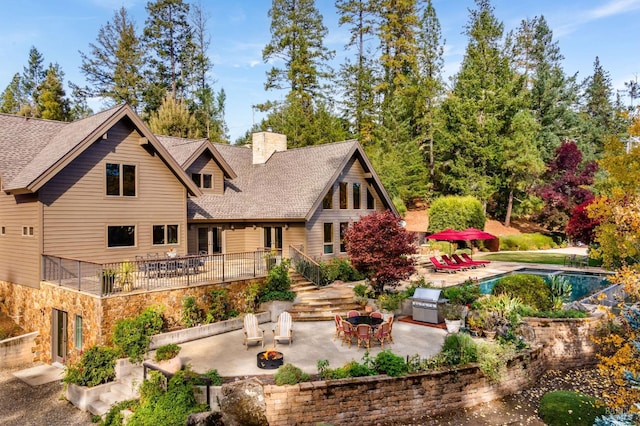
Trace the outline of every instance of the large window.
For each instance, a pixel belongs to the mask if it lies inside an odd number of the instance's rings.
[[[359,183],[353,183],[353,209],[360,209],[361,207],[361,184]]]
[[[324,223],[324,254],[333,254],[334,250],[333,245],[333,223]]]
[[[135,246],[135,226],[131,225],[126,226],[107,226],[107,237],[108,247],[130,247]]]
[[[282,249],[283,247],[282,230],[284,229],[281,227],[270,227],[266,226],[268,227],[264,227],[264,243],[266,248],[271,248]]]
[[[367,209],[371,210],[375,208],[375,200],[369,188],[367,188]]]
[[[178,225],[153,225],[153,245],[178,244]]]
[[[339,208],[342,209],[347,209],[348,207],[348,198],[347,183],[345,182],[340,182],[339,185]]]
[[[207,189],[212,188],[212,175],[208,174],[192,173],[192,179],[196,185],[200,188],[205,188]]]
[[[112,196],[136,196],[136,165],[129,165],[110,163],[106,163],[106,194]]]
[[[340,225],[340,252],[345,254],[346,250],[346,246],[344,241],[344,237],[347,231],[348,227],[348,223],[346,222],[341,222]]]
[[[83,335],[82,334],[82,317],[78,315],[75,315],[74,326],[74,345],[75,349],[80,350],[82,350]]]
[[[323,199],[323,209],[332,209],[333,207],[333,187],[331,187]]]

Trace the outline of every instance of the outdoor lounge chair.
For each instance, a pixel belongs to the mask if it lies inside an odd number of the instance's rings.
[[[435,257],[430,257],[430,261],[432,262],[434,269],[437,272],[443,272],[454,273],[461,269],[461,267],[459,266],[454,266],[444,265],[439,262]]]
[[[471,265],[474,267],[481,267],[479,266],[485,267],[486,265],[484,262],[471,260],[472,261],[466,261],[461,258],[457,254],[453,254],[452,257],[455,262],[462,265],[466,264],[467,265]]]
[[[468,254],[464,253],[462,253],[462,257],[465,261],[478,262],[486,265],[492,263],[488,260],[473,260]]]
[[[475,266],[473,266],[468,263],[458,263],[454,261],[446,255],[442,255],[441,257],[444,262],[449,266],[458,266],[463,270],[469,269],[471,268],[475,268]]]
[[[283,311],[279,316],[275,327],[273,331],[274,349],[276,346],[277,342],[283,340],[287,340],[290,346],[293,340],[293,327],[291,315],[287,311]]]
[[[250,313],[245,315],[244,322],[244,344],[248,350],[249,342],[260,342],[264,349],[264,331],[258,327],[257,317],[253,314]]]

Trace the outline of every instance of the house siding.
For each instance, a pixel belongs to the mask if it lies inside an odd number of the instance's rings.
[[[5,234],[0,236],[0,276],[0,280],[28,286],[38,288],[40,284],[40,250],[42,234],[41,207],[36,194],[12,195],[0,192],[0,227],[5,227]],[[33,227],[34,236],[26,236],[22,235],[23,226]]]
[[[191,173],[212,174],[212,188],[200,188],[204,193],[217,194],[222,195],[224,191],[224,174],[222,170],[219,166],[213,159],[208,151],[199,156],[187,169],[187,174],[191,177]]]
[[[374,187],[368,184],[365,178],[366,174],[360,162],[353,157],[347,164],[333,184],[333,209],[325,209],[320,205],[306,225],[306,232],[307,246],[304,253],[313,258],[327,258],[342,254],[340,250],[340,222],[353,223],[374,211],[384,211],[385,207],[379,194]],[[333,255],[324,255],[324,223],[333,223]],[[348,204],[346,209],[339,209],[339,182],[347,182]],[[353,183],[361,183],[361,197],[360,209],[353,209]],[[375,201],[374,210],[367,210],[366,198],[367,188],[373,194]]]
[[[158,156],[149,154],[140,144],[140,136],[132,127],[121,121],[107,132],[107,139],[99,139],[45,185],[40,192],[43,209],[45,233],[42,248],[45,254],[97,262],[119,261],[152,252],[162,252],[174,247],[181,253],[186,253],[186,189]],[[106,163],[136,165],[136,197],[106,197],[105,180]],[[107,248],[107,225],[136,225],[136,243],[135,247]],[[179,237],[177,245],[153,245],[152,232],[153,225],[172,225],[178,224]]]

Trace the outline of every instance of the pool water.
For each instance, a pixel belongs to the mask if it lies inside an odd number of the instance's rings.
[[[580,300],[610,285],[610,282],[606,279],[606,275],[582,272],[557,270],[536,269],[530,268],[523,268],[486,280],[479,282],[481,294],[490,294],[497,281],[506,276],[516,274],[523,274],[538,275],[543,277],[558,276],[564,277],[572,284],[572,292],[570,301]]]

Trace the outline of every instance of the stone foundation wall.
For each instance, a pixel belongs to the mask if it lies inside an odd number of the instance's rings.
[[[549,369],[581,368],[594,366],[597,362],[596,353],[598,349],[591,339],[600,325],[603,318],[602,314],[582,319],[557,319],[535,318],[525,318],[526,322],[533,328],[536,336],[536,342],[544,346],[544,357]]]
[[[0,369],[5,368],[12,368],[32,363],[33,361],[33,354],[32,349],[35,345],[35,341],[38,336],[38,332],[32,332],[20,336],[7,339],[0,341]]]
[[[270,425],[315,425],[323,422],[335,425],[368,424],[402,424],[409,423],[420,424],[420,419],[469,407],[514,393],[536,381],[546,369],[541,347],[519,355],[509,365],[507,373],[501,383],[490,383],[476,365],[472,364],[445,371],[420,373],[399,377],[377,376],[305,383],[289,386],[264,385],[266,404],[266,415]]]

